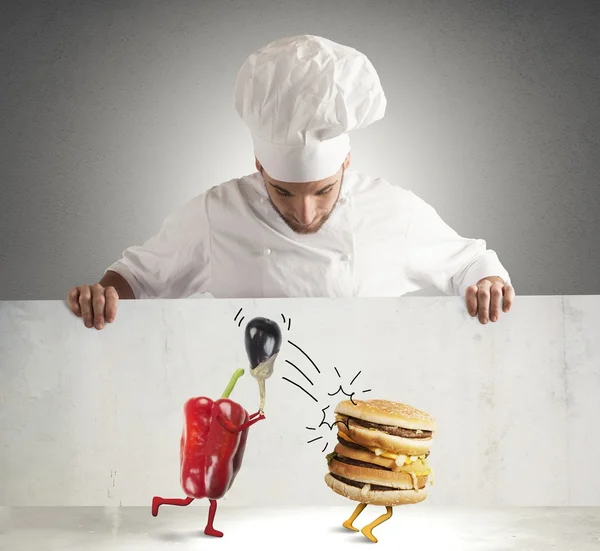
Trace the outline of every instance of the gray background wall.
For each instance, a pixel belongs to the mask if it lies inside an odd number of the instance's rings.
[[[238,68],[250,52],[283,34],[316,33],[363,50],[377,67],[389,100],[387,118],[353,137],[353,167],[411,189],[431,204],[461,235],[485,238],[511,272],[519,294],[600,294],[600,248],[596,245],[600,228],[599,154],[600,39],[597,1],[418,1],[290,0],[285,2],[229,0],[61,1],[39,2],[2,2],[0,9],[0,210],[0,299],[62,299],[71,285],[94,282],[127,245],[140,243],[155,232],[168,212],[193,196],[218,183],[254,171],[250,137],[232,107],[232,88]]]

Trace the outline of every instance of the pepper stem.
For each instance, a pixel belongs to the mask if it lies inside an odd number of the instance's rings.
[[[237,369],[234,373],[223,393],[221,398],[228,398],[233,390],[235,385],[240,377],[244,375],[245,371],[244,369]]]

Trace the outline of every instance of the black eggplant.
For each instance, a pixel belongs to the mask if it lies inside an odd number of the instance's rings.
[[[249,321],[246,327],[245,334],[245,346],[251,369],[254,370],[261,364],[268,360],[280,351],[282,340],[282,334],[278,324],[272,320],[262,317],[258,317]]]
[[[282,334],[279,325],[275,322],[269,319],[262,317],[257,317],[249,321],[245,330],[245,346],[248,358],[250,362],[251,375],[257,379],[259,385],[260,401],[259,411],[262,413],[264,409],[265,395],[265,380],[272,375],[275,360],[281,348],[282,338]]]

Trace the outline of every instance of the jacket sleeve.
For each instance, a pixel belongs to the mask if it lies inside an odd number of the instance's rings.
[[[210,262],[210,228],[206,204],[206,193],[195,198],[168,216],[157,234],[141,245],[130,247],[123,252],[122,257],[107,269],[118,273],[129,283],[137,299],[160,298],[185,298],[197,293],[209,292],[211,271]]]
[[[467,288],[485,277],[497,276],[502,278],[506,283],[510,283],[510,277],[493,250],[486,248],[486,242],[481,239],[463,238],[443,221],[434,208],[411,192],[412,206],[412,216],[407,233],[405,274],[412,284],[419,288],[434,286],[448,295],[464,295]]]

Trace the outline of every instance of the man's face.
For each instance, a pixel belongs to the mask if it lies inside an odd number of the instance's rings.
[[[283,220],[296,234],[312,234],[318,232],[329,218],[334,209],[340,194],[343,174],[349,163],[348,157],[344,164],[336,174],[328,178],[314,182],[300,183],[288,183],[275,180],[270,177],[257,161],[257,168],[262,174],[272,206]]]

